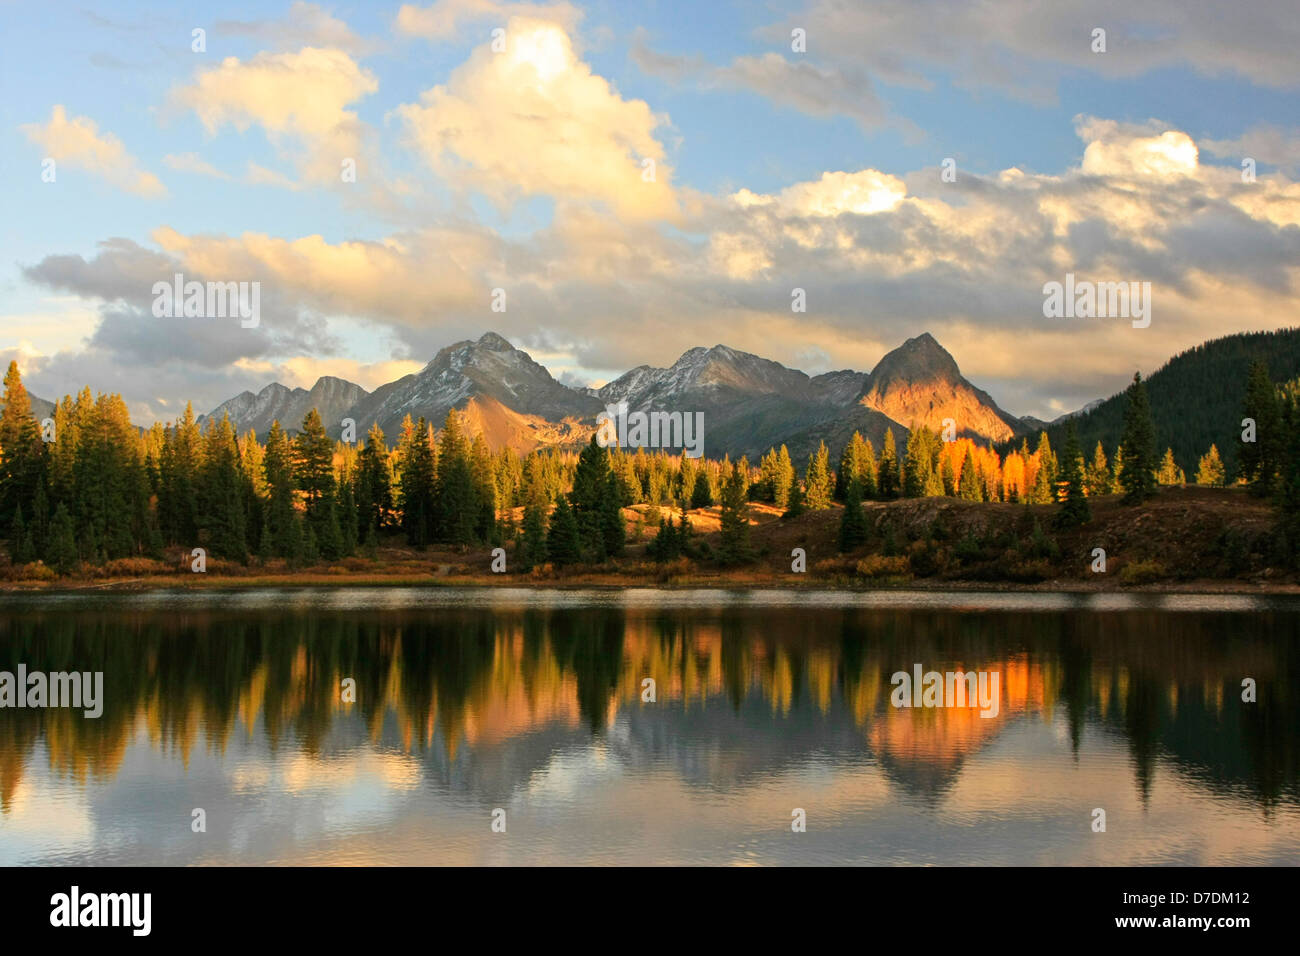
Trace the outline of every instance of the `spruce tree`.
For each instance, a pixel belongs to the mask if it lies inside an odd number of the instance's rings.
[[[1139,373],[1135,373],[1133,382],[1127,391],[1128,404],[1124,416],[1124,429],[1122,443],[1123,469],[1119,477],[1124,490],[1124,503],[1137,504],[1153,496],[1156,490],[1155,467],[1155,430],[1151,417],[1146,388]]]
[[[695,476],[693,489],[690,494],[690,506],[692,510],[710,507],[714,504],[706,470],[701,468]]]
[[[725,565],[741,564],[752,560],[752,552],[749,541],[749,527],[744,480],[740,464],[735,462],[724,481],[721,506],[721,525],[718,555],[720,562]]]
[[[525,506],[523,521],[523,532],[518,563],[519,569],[524,572],[530,571],[536,566],[545,562],[547,555],[547,533],[545,507],[539,502],[531,502]]]
[[[470,457],[470,445],[465,436],[462,417],[452,408],[447,414],[438,442],[436,491],[437,535],[453,545],[466,546],[474,544],[478,514]]]
[[[886,432],[878,467],[877,490],[879,497],[885,500],[897,498],[901,487],[900,471],[895,440],[891,427]]]
[[[824,442],[820,442],[816,452],[810,456],[805,475],[805,505],[810,510],[826,510],[831,506],[833,495],[834,485],[829,463],[829,452]]]
[[[1061,472],[1063,499],[1057,518],[1057,526],[1061,528],[1072,528],[1088,523],[1091,519],[1090,506],[1084,490],[1084,478],[1075,424],[1072,422],[1067,425]]]
[[[1241,478],[1247,482],[1251,494],[1257,497],[1267,497],[1271,492],[1280,466],[1284,438],[1280,425],[1282,407],[1265,361],[1254,361],[1249,368],[1242,411],[1243,419],[1243,436],[1248,430],[1247,419],[1254,421],[1253,441],[1242,441],[1238,456],[1238,468]]]
[[[855,476],[849,482],[845,497],[844,510],[839,531],[839,551],[848,552],[860,546],[867,538],[867,527],[862,508],[860,486]]]
[[[60,574],[66,574],[76,567],[78,559],[77,547],[74,535],[72,519],[65,505],[60,503],[56,509],[50,525],[49,541],[46,552],[46,563]]]
[[[959,497],[964,500],[973,501],[983,501],[984,497],[977,466],[972,449],[968,447],[966,455],[959,478]]]
[[[559,495],[551,515],[547,535],[547,556],[549,561],[557,567],[575,564],[582,560],[583,551],[578,522],[565,495]]]

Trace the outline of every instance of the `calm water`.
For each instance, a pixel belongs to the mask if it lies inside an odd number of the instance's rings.
[[[440,864],[517,863],[914,864],[1295,863],[1300,860],[1300,603],[1242,598],[634,591],[293,590],[289,591],[5,599],[0,605],[0,670],[103,671],[106,702],[99,720],[68,710],[0,709],[0,864]],[[919,662],[928,670],[986,670],[1000,674],[1000,713],[989,719],[968,708],[895,709],[890,676]],[[1258,681],[1258,703],[1241,702],[1242,678]],[[792,809],[806,810],[807,832],[791,832]],[[1106,833],[1092,833],[1092,810],[1106,809]],[[206,811],[206,833],[191,832],[193,809]],[[342,701],[343,679],[355,679],[356,703]],[[655,680],[657,701],[642,701],[643,679]],[[496,808],[505,810],[506,833],[491,831]]]

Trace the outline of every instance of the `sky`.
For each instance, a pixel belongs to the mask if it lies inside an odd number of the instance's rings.
[[[726,344],[814,374],[847,367],[867,371],[890,349],[928,330],[1007,411],[1049,419],[1114,392],[1182,350],[1225,334],[1300,325],[1300,23],[1293,0],[1061,0],[1048,4],[930,0],[574,4],[439,0],[431,4],[187,3],[0,3],[0,168],[4,182],[0,250],[0,361],[17,360],[32,393],[51,400],[82,389],[122,393],[136,422],[170,421],[192,400],[197,413],[273,381],[308,388],[323,374],[374,387],[421,368],[444,346],[496,330],[570,384],[598,384],[638,365],[668,366],[689,347]],[[1045,283],[1150,282],[1152,321],[1044,316]],[[259,282],[261,318],[155,316],[155,282]]]

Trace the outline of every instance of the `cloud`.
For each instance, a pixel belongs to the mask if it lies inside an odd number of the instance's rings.
[[[568,2],[541,4],[518,2],[498,2],[494,0],[438,0],[433,4],[423,7],[410,4],[402,5],[395,19],[394,30],[400,34],[436,40],[446,40],[455,37],[465,23],[494,20],[501,26],[508,20],[517,17],[554,22],[569,33],[575,29],[583,14],[581,10]]]
[[[1038,102],[1055,101],[1057,83],[1070,71],[1086,71],[1109,78],[1130,78],[1177,66],[1208,76],[1237,75],[1263,86],[1288,89],[1300,84],[1300,60],[1293,53],[1300,42],[1300,23],[1290,0],[1262,0],[1251,5],[1248,16],[1234,0],[1201,0],[1190,10],[1185,0],[1151,0],[1137,5],[1125,0],[1055,0],[1051,3],[1024,3],[1019,0],[996,0],[975,4],[962,0],[881,0],[868,4],[848,4],[833,0],[812,0],[805,7],[760,32],[765,39],[788,48],[791,28],[806,29],[808,54],[836,67],[857,66],[883,82],[929,88],[931,72],[949,73],[960,87],[993,87],[1012,96]],[[1092,30],[1106,29],[1106,53],[1092,51]]]
[[[692,80],[705,87],[743,89],[765,97],[777,105],[789,107],[809,115],[823,117],[841,115],[851,118],[866,130],[881,127],[888,119],[886,107],[877,95],[870,77],[861,69],[823,69],[804,59],[789,59],[775,52],[734,58],[727,66],[712,66],[701,58],[664,55],[649,48],[639,33],[632,43],[630,58],[644,72],[678,84]]]
[[[141,170],[136,159],[125,148],[119,139],[110,133],[100,134],[96,124],[86,116],[68,117],[64,105],[54,105],[50,119],[46,124],[27,124],[20,127],[30,140],[42,148],[46,156],[73,168],[79,168],[98,175],[118,187],[145,198],[161,198],[167,194],[166,188],[154,174]]]
[[[204,160],[196,152],[189,152],[181,154],[169,154],[163,157],[163,163],[172,169],[229,181],[231,177]]]
[[[670,218],[677,214],[677,199],[671,186],[671,171],[655,132],[663,124],[644,101],[625,99],[575,54],[569,34],[552,22],[514,18],[507,25],[504,53],[493,52],[490,43],[477,47],[467,62],[452,72],[447,82],[423,93],[418,104],[407,104],[396,110],[413,145],[431,168],[452,183],[484,194],[502,205],[520,196],[545,196],[560,200],[602,203],[623,219]],[[644,174],[647,160],[654,164],[652,182]]]
[[[1257,125],[1233,140],[1203,139],[1200,143],[1201,148],[1211,155],[1236,161],[1249,157],[1258,163],[1276,166],[1293,172],[1300,168],[1300,129],[1286,129],[1271,125]]]
[[[564,368],[575,382],[644,364],[667,365],[689,347],[720,342],[794,365],[810,355],[823,367],[868,369],[902,339],[928,329],[956,356],[964,372],[1013,412],[1046,415],[1057,401],[1074,406],[1121,388],[1136,367],[1151,372],[1177,351],[1227,333],[1292,324],[1300,292],[1300,185],[1279,174],[1244,185],[1236,168],[1200,165],[1193,138],[1157,120],[1134,125],[1080,116],[1081,162],[1056,176],[1015,169],[943,183],[936,168],[897,175],[870,168],[831,171],[765,194],[744,189],[683,204],[679,229],[650,218],[612,218],[593,202],[558,202],[552,220],[532,234],[502,236],[480,226],[438,222],[376,240],[328,242],[322,237],[184,235],[171,227],[154,231],[155,250],[114,239],[91,260],[53,255],[27,271],[27,277],[61,291],[98,298],[101,317],[81,366],[69,355],[46,360],[37,394],[51,395],[50,378],[114,359],[135,370],[134,391],[156,390],[152,370],[178,358],[200,381],[231,386],[235,372],[219,375],[220,362],[233,360],[255,389],[305,355],[298,374],[368,365],[333,332],[339,321],[371,329],[396,341],[392,361],[425,362],[443,345],[493,329],[529,349],[570,356]],[[262,341],[235,327],[184,331],[209,338],[171,340],[143,310],[142,288],[177,269],[199,277],[260,280],[275,310]],[[1154,303],[1152,327],[1136,331],[1126,320],[1048,320],[1042,316],[1042,285],[1068,273],[1096,281],[1151,281]],[[508,290],[508,312],[490,312],[491,289]],[[791,289],[805,289],[809,311],[791,313]],[[176,396],[198,393],[180,384]]]
[[[1082,162],[1082,172],[1086,175],[1167,179],[1174,177],[1195,175],[1199,164],[1199,154],[1196,144],[1186,133],[1172,129],[1161,129],[1161,124],[1153,122],[1143,127],[1090,117],[1077,117],[1076,122],[1078,133],[1087,143]]]
[[[236,57],[225,58],[219,66],[199,71],[192,84],[172,90],[171,105],[193,110],[211,136],[228,124],[242,131],[255,124],[263,127],[276,147],[295,162],[301,180],[320,183],[338,182],[343,159],[361,160],[365,126],[347,106],[378,90],[378,80],[342,50],[307,47],[295,53],[260,53],[243,63]]]
[[[355,54],[371,52],[375,45],[359,38],[345,22],[333,16],[316,4],[296,0],[283,19],[250,21],[220,20],[214,23],[213,32],[219,35],[248,37],[258,43],[279,50],[294,50],[304,47],[334,48]]]

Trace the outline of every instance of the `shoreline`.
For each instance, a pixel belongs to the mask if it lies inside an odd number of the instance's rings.
[[[673,591],[789,590],[850,593],[895,592],[1108,594],[1187,595],[1300,596],[1300,584],[1199,579],[1182,582],[1127,584],[1058,579],[1031,583],[997,581],[914,579],[849,583],[833,577],[819,579],[792,573],[784,577],[748,575],[704,575],[692,580],[676,574],[665,580],[594,573],[555,578],[514,575],[307,574],[292,575],[208,576],[161,576],[144,579],[89,580],[82,582],[0,582],[0,604],[7,597],[103,593],[151,593],[205,591],[389,589],[470,590],[565,590],[622,591],[631,589]]]

